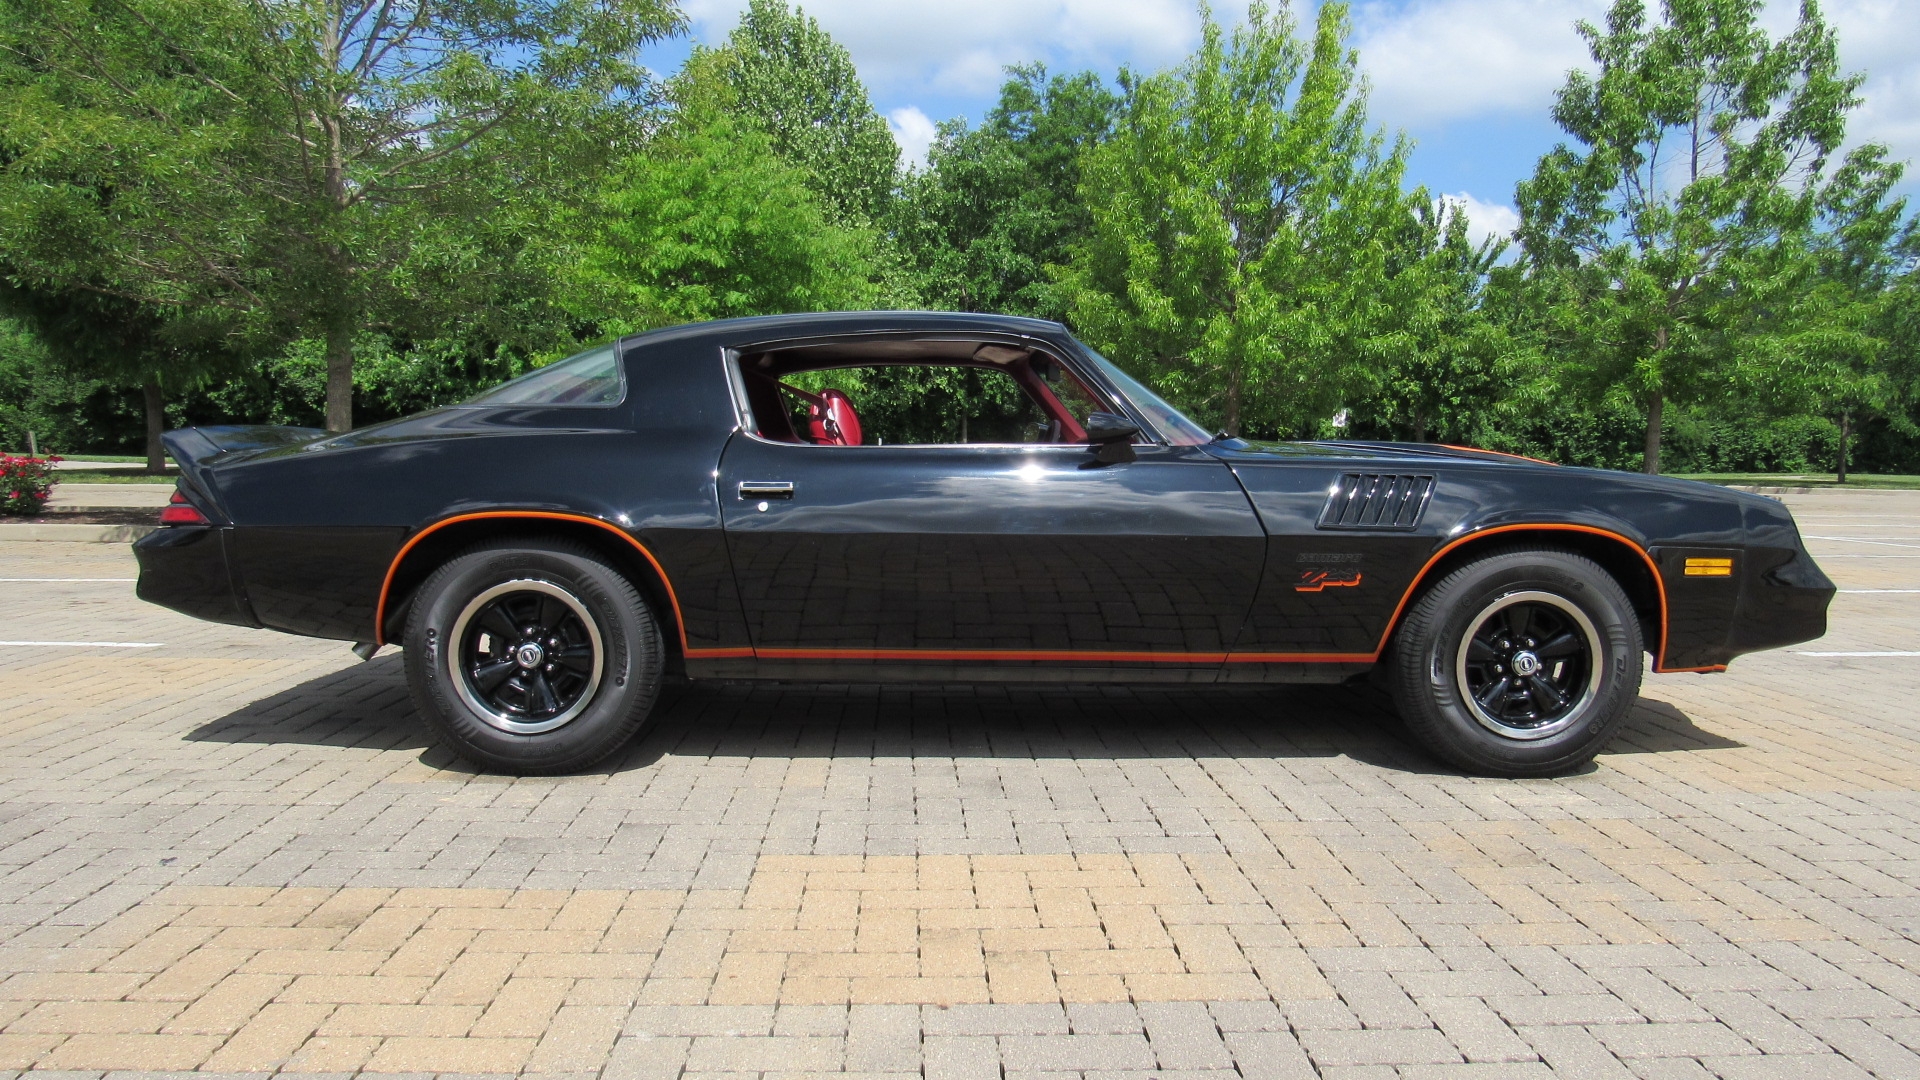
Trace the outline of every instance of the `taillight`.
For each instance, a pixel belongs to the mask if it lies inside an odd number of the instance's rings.
[[[159,522],[163,525],[205,525],[210,523],[201,511],[190,503],[181,491],[175,490],[170,499],[170,503],[161,513]]]

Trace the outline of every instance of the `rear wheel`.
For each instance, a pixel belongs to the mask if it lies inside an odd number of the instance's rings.
[[[633,584],[588,549],[561,541],[521,540],[472,548],[443,565],[423,584],[408,621],[404,641],[408,682],[419,711],[457,753],[484,768],[518,774],[564,773],[594,764],[627,743],[647,718],[659,690],[664,650],[657,623]]]
[[[1511,550],[1484,557],[1451,573],[1413,605],[1397,633],[1385,675],[1409,731],[1438,756],[1474,772],[1517,777],[1556,775],[1584,765],[1611,739],[1637,698],[1642,673],[1642,639],[1637,615],[1619,585],[1593,561],[1565,551]]]

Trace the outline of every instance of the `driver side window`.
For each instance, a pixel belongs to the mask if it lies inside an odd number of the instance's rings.
[[[776,441],[830,445],[881,445],[1084,444],[1086,415],[1109,409],[1056,360],[1015,346],[944,341],[891,342],[803,348],[742,357],[741,370],[759,436]],[[917,348],[933,355],[913,356]]]
[[[998,370],[959,366],[895,365],[878,367],[842,368],[799,373],[782,380],[783,394],[795,431],[806,432],[819,395],[836,390],[854,404],[866,445],[947,445],[1052,442],[1047,416],[1007,373]]]

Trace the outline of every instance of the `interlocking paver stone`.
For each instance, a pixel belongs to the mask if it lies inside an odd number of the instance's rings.
[[[961,1080],[1116,1076],[1410,1078],[1920,1077],[1920,660],[1802,652],[1915,652],[1911,593],[1843,591],[1822,644],[1740,660],[1726,676],[1650,678],[1624,734],[1590,772],[1518,783],[1454,775],[1403,742],[1371,694],[1355,689],[689,686],[670,690],[659,717],[627,753],[588,775],[530,780],[479,775],[431,745],[411,708],[395,656],[355,664],[340,645],[194,622],[134,601],[125,582],[51,581],[0,583],[0,617],[35,639],[161,641],[153,650],[12,649],[0,662],[8,719],[0,741],[0,1078],[222,1076],[420,1075],[573,1077],[920,1076]],[[1789,496],[1814,551],[1844,590],[1920,589],[1920,495]],[[131,578],[124,547],[0,543],[0,578]]]

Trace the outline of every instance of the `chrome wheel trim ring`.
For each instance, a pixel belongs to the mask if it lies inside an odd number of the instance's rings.
[[[490,726],[510,734],[531,735],[552,731],[576,719],[594,700],[603,677],[605,664],[605,648],[598,623],[580,600],[568,591],[551,582],[538,579],[516,579],[494,585],[469,600],[452,625],[444,651],[449,679],[458,697],[475,716]],[[476,696],[464,666],[466,632],[474,617],[500,596],[517,592],[533,592],[551,597],[565,604],[584,626],[593,651],[593,667],[586,686],[572,706],[555,716],[542,721],[529,723],[499,712]]]
[[[1519,741],[1533,741],[1549,737],[1575,726],[1585,719],[1597,700],[1606,657],[1598,632],[1590,618],[1577,605],[1555,593],[1531,590],[1505,594],[1496,598],[1467,623],[1456,650],[1454,669],[1456,691],[1468,711],[1481,726],[1498,736]],[[1584,639],[1589,659],[1589,673],[1579,699],[1559,718],[1534,727],[1515,727],[1494,717],[1482,707],[1471,691],[1467,673],[1469,649],[1477,633],[1490,619],[1509,608],[1523,603],[1544,604],[1567,616]]]

